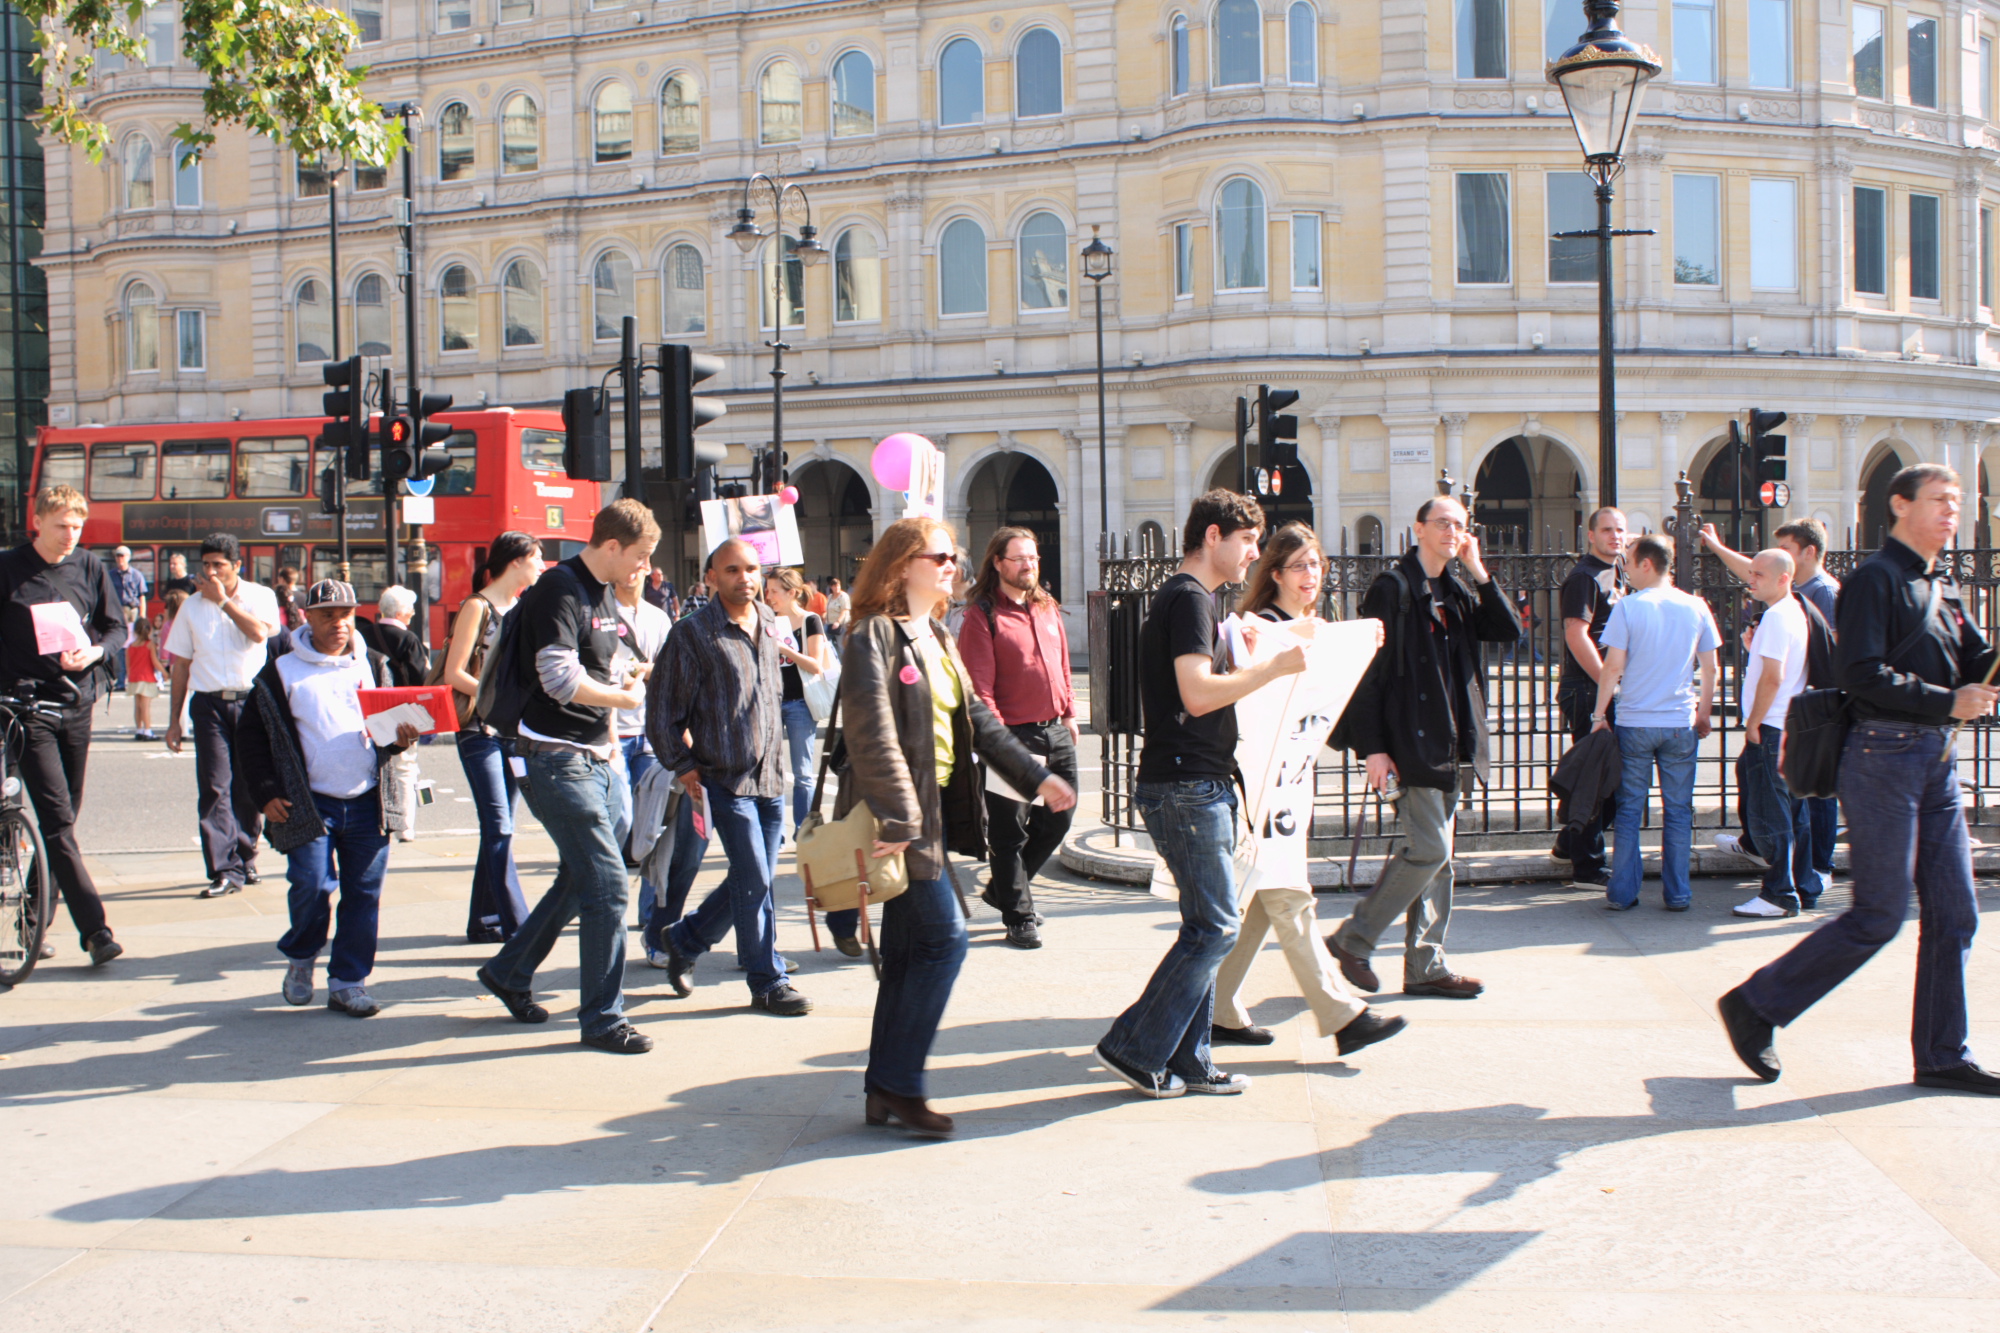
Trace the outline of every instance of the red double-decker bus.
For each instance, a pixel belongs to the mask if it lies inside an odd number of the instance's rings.
[[[235,534],[245,555],[245,576],[268,586],[280,566],[293,564],[309,581],[338,575],[336,519],[323,511],[316,487],[325,467],[339,465],[338,452],[314,447],[328,420],[309,418],[43,428],[35,459],[35,485],[70,484],[84,493],[92,504],[82,542],[109,561],[113,547],[124,544],[158,596],[174,553],[184,554],[189,570],[199,570],[198,545],[211,532]],[[493,535],[517,528],[542,539],[545,559],[565,558],[585,544],[601,499],[597,483],[570,480],[563,471],[563,427],[556,411],[497,409],[446,413],[452,467],[434,478],[435,523],[424,527],[432,645],[444,643],[451,613],[469,593]],[[385,585],[387,558],[380,474],[367,483],[349,482],[348,540],[351,578],[363,603],[374,601]],[[417,548],[408,526],[399,535],[405,581]]]

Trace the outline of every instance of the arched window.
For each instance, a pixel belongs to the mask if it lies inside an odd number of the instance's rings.
[[[626,161],[631,158],[633,145],[633,121],[631,92],[623,83],[611,82],[599,90],[594,107],[594,160],[600,163]]]
[[[201,161],[196,149],[190,145],[181,144],[175,147],[174,207],[179,208],[199,208],[202,203],[202,184]]]
[[[1024,310],[1067,309],[1069,304],[1067,232],[1063,222],[1051,212],[1036,212],[1023,223],[1018,240],[1018,258],[1020,301]]]
[[[1215,77],[1217,86],[1257,85],[1262,82],[1262,12],[1257,0],[1220,0],[1215,12]]]
[[[1177,14],[1172,21],[1170,37],[1171,91],[1172,96],[1181,96],[1188,93],[1191,81],[1190,33],[1187,17]]]
[[[636,314],[633,267],[629,257],[623,251],[606,251],[597,260],[593,269],[594,336],[595,340],[617,340],[621,338],[624,318]]]
[[[794,143],[800,141],[802,120],[802,81],[797,67],[787,60],[777,60],[765,69],[760,82],[760,142],[767,144]]]
[[[948,225],[942,236],[939,251],[940,313],[944,315],[984,313],[987,309],[987,282],[986,237],[978,223],[970,219],[961,218]]]
[[[126,290],[126,311],[129,334],[129,369],[133,371],[157,371],[159,367],[159,320],[157,295],[151,286],[142,282],[134,282]]]
[[[1266,236],[1265,203],[1263,192],[1253,181],[1239,177],[1227,181],[1223,186],[1218,200],[1215,225],[1218,251],[1219,290],[1254,290],[1266,287]]]
[[[680,244],[671,248],[667,256],[664,277],[664,330],[667,335],[704,332],[706,323],[706,305],[704,263],[701,254],[692,245]]]
[[[130,209],[151,209],[155,203],[153,153],[152,143],[143,137],[136,135],[126,141],[123,157],[125,208]]]
[[[326,288],[315,279],[308,278],[299,284],[295,292],[295,361],[300,364],[322,363],[332,358],[334,312]]]
[[[1015,56],[1016,96],[1015,115],[1023,117],[1061,114],[1063,107],[1062,49],[1058,37],[1048,28],[1036,28],[1023,35],[1017,46]]]
[[[440,282],[441,351],[470,351],[478,349],[478,322],[477,299],[472,277],[467,266],[454,264],[445,269]]]
[[[472,115],[464,102],[451,102],[439,112],[439,179],[445,182],[472,178],[475,166],[475,140]]]
[[[380,274],[363,274],[356,282],[354,290],[354,320],[357,352],[364,356],[389,356],[392,352],[392,321],[385,283]]]
[[[1297,0],[1288,11],[1287,29],[1288,45],[1288,81],[1294,85],[1310,86],[1318,84],[1318,22],[1316,10],[1307,0]]]
[[[944,126],[977,125],[984,121],[984,57],[977,43],[965,38],[958,38],[947,44],[941,54],[937,71],[939,98],[939,125]]]
[[[803,262],[796,252],[796,241],[789,236],[781,236],[781,243],[784,260],[782,292],[784,326],[791,327],[803,326]],[[775,248],[766,245],[760,267],[761,327],[773,328],[773,313],[774,287],[777,282]]]
[[[664,155],[697,152],[700,146],[699,106],[698,95],[691,80],[676,74],[662,83],[659,101],[660,153]]]
[[[832,125],[835,138],[872,134],[876,128],[875,68],[869,54],[856,50],[844,53],[834,65],[832,83]]]
[[[881,317],[881,269],[878,246],[872,234],[863,228],[855,227],[841,233],[834,246],[837,322],[879,321]]]
[[[506,101],[502,115],[502,137],[503,171],[508,174],[538,171],[540,143],[539,112],[535,102],[526,93],[516,93]]]
[[[504,270],[502,291],[503,347],[539,346],[542,342],[544,293],[541,274],[536,265],[526,259],[515,259]]]

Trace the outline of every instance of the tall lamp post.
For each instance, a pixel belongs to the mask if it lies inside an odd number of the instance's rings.
[[[1662,65],[1650,48],[1631,42],[1616,25],[1617,0],[1585,0],[1583,8],[1591,27],[1569,50],[1548,65],[1547,80],[1559,86],[1584,154],[1587,173],[1595,183],[1599,225],[1592,231],[1557,233],[1562,237],[1596,237],[1598,244],[1599,338],[1599,506],[1617,504],[1617,466],[1614,363],[1614,319],[1611,254],[1613,237],[1654,234],[1647,230],[1614,230],[1611,225],[1614,179],[1622,172],[1625,141],[1646,83],[1661,73]]]
[[[1094,283],[1096,337],[1100,522],[1099,538],[1100,560],[1115,556],[1115,550],[1111,547],[1108,522],[1108,472],[1106,458],[1106,393],[1104,333],[1103,282],[1112,275],[1114,251],[1098,236],[1099,227],[1094,223],[1092,239],[1081,251],[1084,276]]]
[[[773,438],[764,473],[773,490],[782,465],[784,436],[783,423],[783,355],[791,346],[784,341],[784,285],[786,269],[782,212],[786,197],[796,194],[806,219],[800,226],[794,251],[804,265],[815,266],[827,258],[827,252],[817,239],[817,228],[811,223],[810,202],[802,187],[760,171],[746,181],[736,224],[728,234],[745,254],[752,253],[768,234],[774,248],[773,311],[773,335],[765,344],[773,350]],[[750,195],[760,181],[770,190],[773,201],[773,226],[767,234],[757,225]]]

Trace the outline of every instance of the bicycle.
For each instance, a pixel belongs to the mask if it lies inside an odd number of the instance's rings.
[[[12,765],[21,737],[21,715],[30,713],[56,717],[63,711],[60,704],[23,697],[0,695],[0,989],[12,988],[28,978],[39,959],[42,945],[54,912],[54,885],[38,824],[27,808],[23,784]]]

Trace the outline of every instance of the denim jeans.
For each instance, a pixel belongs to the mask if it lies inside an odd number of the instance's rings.
[[[290,927],[278,943],[279,952],[294,960],[314,959],[327,942],[330,918],[334,929],[328,973],[329,985],[336,989],[363,985],[372,971],[377,946],[380,898],[388,861],[389,835],[381,830],[381,805],[375,789],[358,797],[343,799],[314,793],[314,803],[328,832],[288,855],[288,900]],[[336,887],[340,894],[337,912],[330,905]]]
[[[1649,799],[1653,770],[1657,764],[1660,776],[1662,809],[1662,885],[1664,901],[1668,906],[1684,906],[1692,901],[1689,873],[1692,835],[1692,794],[1699,741],[1692,727],[1616,727],[1623,765],[1616,812],[1615,852],[1608,900],[1623,907],[1638,901],[1643,873],[1640,827]]]
[[[1009,925],[1036,917],[1030,884],[1035,875],[1060,846],[1071,825],[1071,811],[1055,812],[1046,807],[1020,802],[990,791],[984,793],[987,808],[990,876],[987,893]],[[1043,723],[1013,725],[1008,729],[1055,774],[1074,786],[1077,781],[1076,749],[1064,722],[1060,718]]]
[[[734,928],[737,935],[738,958],[745,966],[751,995],[759,997],[787,980],[785,966],[776,951],[773,876],[778,857],[783,818],[781,797],[737,796],[722,787],[707,786],[715,835],[721,839],[730,867],[722,884],[693,912],[668,928],[675,951],[693,960],[709,950]]]
[[[478,731],[461,731],[457,737],[458,755],[471,790],[480,831],[480,841],[473,877],[467,928],[468,937],[487,929],[498,929],[504,938],[511,938],[529,913],[511,850],[518,785],[510,764],[512,749],[509,742]]]
[[[1743,989],[1752,1009],[1767,1021],[1786,1026],[1862,966],[1896,935],[1906,915],[1912,890],[1918,899],[1919,937],[1912,1022],[1913,1062],[1918,1073],[1951,1070],[1970,1062],[1964,970],[1979,918],[1956,764],[1942,762],[1945,738],[1937,727],[1864,720],[1851,728],[1840,767],[1839,794],[1849,833],[1853,905],[1752,976]]]
[[[1566,831],[1558,836],[1559,852],[1566,851],[1572,864],[1573,878],[1590,880],[1604,874],[1606,859],[1604,829],[1614,821],[1617,805],[1616,793],[1608,797],[1595,816],[1583,826],[1576,837],[1570,837]],[[1597,685],[1586,679],[1577,683],[1568,683],[1559,687],[1558,705],[1572,741],[1580,740],[1589,735],[1593,727]],[[1614,726],[1617,720],[1615,699],[1607,710],[1607,716]]]
[[[1212,1068],[1210,1049],[1214,980],[1219,967],[1233,945],[1239,926],[1238,888],[1232,860],[1238,805],[1233,787],[1225,780],[1196,779],[1135,785],[1133,797],[1149,833],[1177,884],[1181,919],[1179,932],[1136,1003],[1119,1016],[1100,1044],[1109,1054],[1146,1073],[1173,1072],[1185,1078],[1205,1078]]]
[[[536,971],[571,921],[579,921],[579,1022],[587,1037],[610,1031],[622,1021],[622,983],[625,959],[625,912],[630,883],[615,835],[615,822],[627,796],[618,766],[575,751],[528,753],[522,790],[530,809],[555,843],[560,860],[552,886],[488,966],[498,983],[510,989],[530,989]]]
[[[919,879],[882,907],[881,977],[874,1009],[866,1088],[899,1096],[925,1098],[925,1063],[967,951],[967,934],[958,900],[947,879]]]
[[[1833,856],[1839,828],[1839,808],[1837,798],[1806,798],[1807,815],[1811,831],[1809,867],[1815,873],[1811,881],[1798,876],[1801,897],[1810,905],[1830,885],[1833,866]]]
[[[1795,860],[1808,861],[1811,844],[1811,828],[1804,801],[1792,796],[1779,768],[1778,753],[1783,731],[1768,725],[1761,727],[1760,744],[1744,746],[1742,771],[1745,812],[1758,854],[1769,862],[1762,880],[1761,896],[1779,906],[1800,907],[1800,886],[1795,883]],[[1809,884],[1811,896],[1817,897],[1818,887],[1816,879]]]
[[[802,700],[788,700],[782,704],[781,717],[787,741],[791,786],[792,825],[794,833],[810,811],[815,782],[814,751],[819,725],[813,718],[809,706]]]

